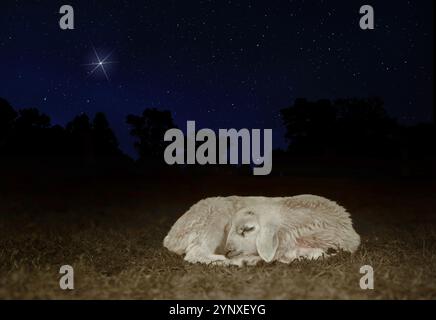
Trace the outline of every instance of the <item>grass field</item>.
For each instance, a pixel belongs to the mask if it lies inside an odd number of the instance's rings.
[[[32,190],[22,186],[1,190],[0,197],[0,298],[101,299],[344,299],[436,299],[436,188],[431,182],[360,179],[271,178],[259,179],[248,177],[229,182],[216,178],[193,181],[154,182],[115,183],[94,180],[85,184],[65,183],[61,186],[43,186]],[[335,200],[346,207],[352,215],[357,232],[362,236],[362,247],[353,255],[341,254],[325,261],[300,261],[287,265],[276,263],[244,268],[191,265],[162,247],[162,240],[175,220],[197,201],[206,196],[239,194],[248,195],[288,196],[303,193],[311,193],[325,196]],[[65,292],[59,288],[59,267],[65,264],[73,265],[75,272],[75,290]],[[367,263],[373,267],[375,275],[375,290],[361,290],[359,286],[359,268]]]

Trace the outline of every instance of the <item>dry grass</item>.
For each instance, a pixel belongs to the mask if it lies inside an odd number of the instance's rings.
[[[114,198],[109,191],[92,193],[93,188],[66,197],[51,195],[46,191],[30,195],[4,193],[0,200],[0,298],[99,299],[359,299],[436,299],[436,228],[434,210],[433,186],[418,183],[415,187],[408,184],[388,183],[373,185],[371,181],[315,180],[294,181],[265,181],[260,182],[268,191],[263,194],[293,194],[309,192],[330,196],[348,207],[356,222],[356,228],[362,236],[363,244],[355,255],[342,254],[324,261],[302,261],[286,265],[277,263],[259,265],[255,267],[229,268],[187,264],[179,257],[165,250],[160,243],[174,220],[195,201],[207,194],[237,193],[253,181],[246,181],[236,185],[204,189],[201,185],[196,187],[185,186],[172,193],[173,202],[160,200],[165,189],[164,185],[151,188],[144,185],[123,191],[123,187],[118,187],[118,197]],[[59,289],[59,266],[70,263],[75,269],[75,291],[63,291]],[[368,263],[375,269],[375,290],[361,290],[359,286],[359,267]]]

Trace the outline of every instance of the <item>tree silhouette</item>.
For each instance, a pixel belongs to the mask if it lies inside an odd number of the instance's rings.
[[[20,131],[23,131],[35,129],[45,129],[50,127],[50,121],[51,123],[50,117],[42,113],[36,108],[30,108],[28,109],[22,109],[18,111],[19,116],[16,119],[15,124],[15,128]]]
[[[325,152],[328,147],[332,142],[331,138],[336,119],[336,113],[334,108],[329,100],[322,100],[311,102],[305,99],[296,99],[294,105],[281,111],[282,118],[286,129],[285,138],[289,141],[290,150],[298,153],[309,154],[317,154]]]
[[[74,155],[85,158],[89,161],[93,161],[93,141],[92,128],[89,117],[84,113],[82,113],[74,118],[73,120],[66,125],[66,130],[70,138],[71,153]]]
[[[93,162],[99,157],[100,164],[104,157],[104,161],[127,161],[127,157],[119,149],[118,142],[115,135],[111,129],[104,113],[97,112],[91,124],[89,117],[85,114],[80,114],[67,124],[65,128],[59,125],[52,126],[50,117],[35,108],[20,109],[17,113],[6,100],[0,98],[0,154],[7,156],[32,156],[41,157],[54,156],[58,159],[59,156],[66,157],[78,157]]]
[[[9,102],[4,99],[0,98],[0,154],[6,152],[5,148],[14,127],[14,122],[17,115],[14,109],[10,106]]]
[[[114,156],[120,154],[119,145],[115,135],[110,127],[106,117],[104,113],[98,112],[95,116],[93,120],[92,126],[93,132],[93,137],[95,149],[94,151],[97,156]]]
[[[122,154],[119,148],[118,142],[115,135],[110,127],[105,114],[101,112],[97,112],[91,124],[90,119],[87,114],[83,113],[77,116],[70,122],[66,126],[66,132],[68,133],[69,141],[71,148],[71,154],[76,156],[83,157],[88,161],[94,162],[98,160],[100,161],[104,158],[121,156]]]
[[[18,115],[15,120],[13,132],[10,145],[13,153],[19,155],[29,155],[38,156],[45,155],[50,149],[50,143],[49,143],[51,122],[50,117],[42,113],[36,108],[30,108],[28,109],[22,109],[18,111]]]
[[[384,108],[383,102],[379,97],[363,99],[342,99],[331,102],[327,100],[322,100],[311,102],[304,99],[297,99],[292,107],[281,110],[282,117],[286,130],[286,137],[289,143],[289,151],[300,154],[317,154],[336,153],[350,155],[385,155],[393,152],[397,146],[398,132],[398,124],[388,116]]]
[[[377,97],[362,99],[340,99],[335,102],[337,113],[337,122],[335,126],[335,139],[337,147],[343,153],[356,154],[385,155],[392,152],[397,146],[398,130],[398,126],[396,122],[388,116],[385,109],[383,100]]]
[[[149,109],[145,109],[141,116],[131,115],[127,115],[126,122],[131,126],[130,133],[131,135],[136,138],[135,147],[140,157],[140,161],[159,161],[159,159],[163,159],[164,150],[167,144],[163,139],[165,132],[169,129],[176,127],[173,121],[170,111],[161,111],[154,108]]]

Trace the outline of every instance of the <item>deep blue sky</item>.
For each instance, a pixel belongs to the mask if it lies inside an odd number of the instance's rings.
[[[433,47],[432,0],[410,1],[333,1],[174,1],[111,1],[21,1],[3,0],[0,4],[0,96],[6,98],[15,108],[36,107],[51,116],[53,123],[64,124],[82,111],[92,116],[97,110],[105,112],[125,151],[132,153],[133,148],[124,119],[129,112],[139,114],[146,106],[171,110],[178,125],[184,130],[186,120],[197,120],[197,127],[226,128],[274,128],[275,147],[283,145],[282,130],[278,110],[291,104],[297,96],[311,99],[378,95],[384,98],[388,112],[402,122],[413,123],[432,120]],[[58,27],[59,9],[62,4],[71,4],[75,10],[75,31],[63,31]],[[374,7],[376,26],[374,31],[362,31],[359,27],[359,7],[368,3]],[[89,63],[95,62],[93,46],[102,57],[112,51],[108,82],[100,70],[89,76]]]

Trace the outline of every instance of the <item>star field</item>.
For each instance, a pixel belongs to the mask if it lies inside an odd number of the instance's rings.
[[[146,106],[171,110],[177,124],[183,128],[186,120],[196,120],[199,127],[222,128],[273,128],[275,147],[284,145],[279,110],[290,105],[298,96],[313,99],[377,95],[384,98],[388,112],[402,122],[411,123],[430,121],[432,116],[433,44],[431,1],[371,1],[375,11],[375,30],[363,31],[359,27],[361,1],[289,1],[277,3],[262,1],[108,1],[69,1],[75,10],[75,30],[63,31],[58,27],[59,7],[64,3],[33,1],[8,1],[0,4],[2,18],[0,22],[0,52],[2,81],[0,96],[8,99],[15,108],[37,107],[52,117],[52,122],[64,124],[80,112],[94,113],[101,110],[106,113],[124,149],[131,153],[132,146],[124,120],[128,113],[140,113]],[[103,59],[109,52],[111,64],[89,76],[89,69],[83,65],[96,63],[94,47]]]

